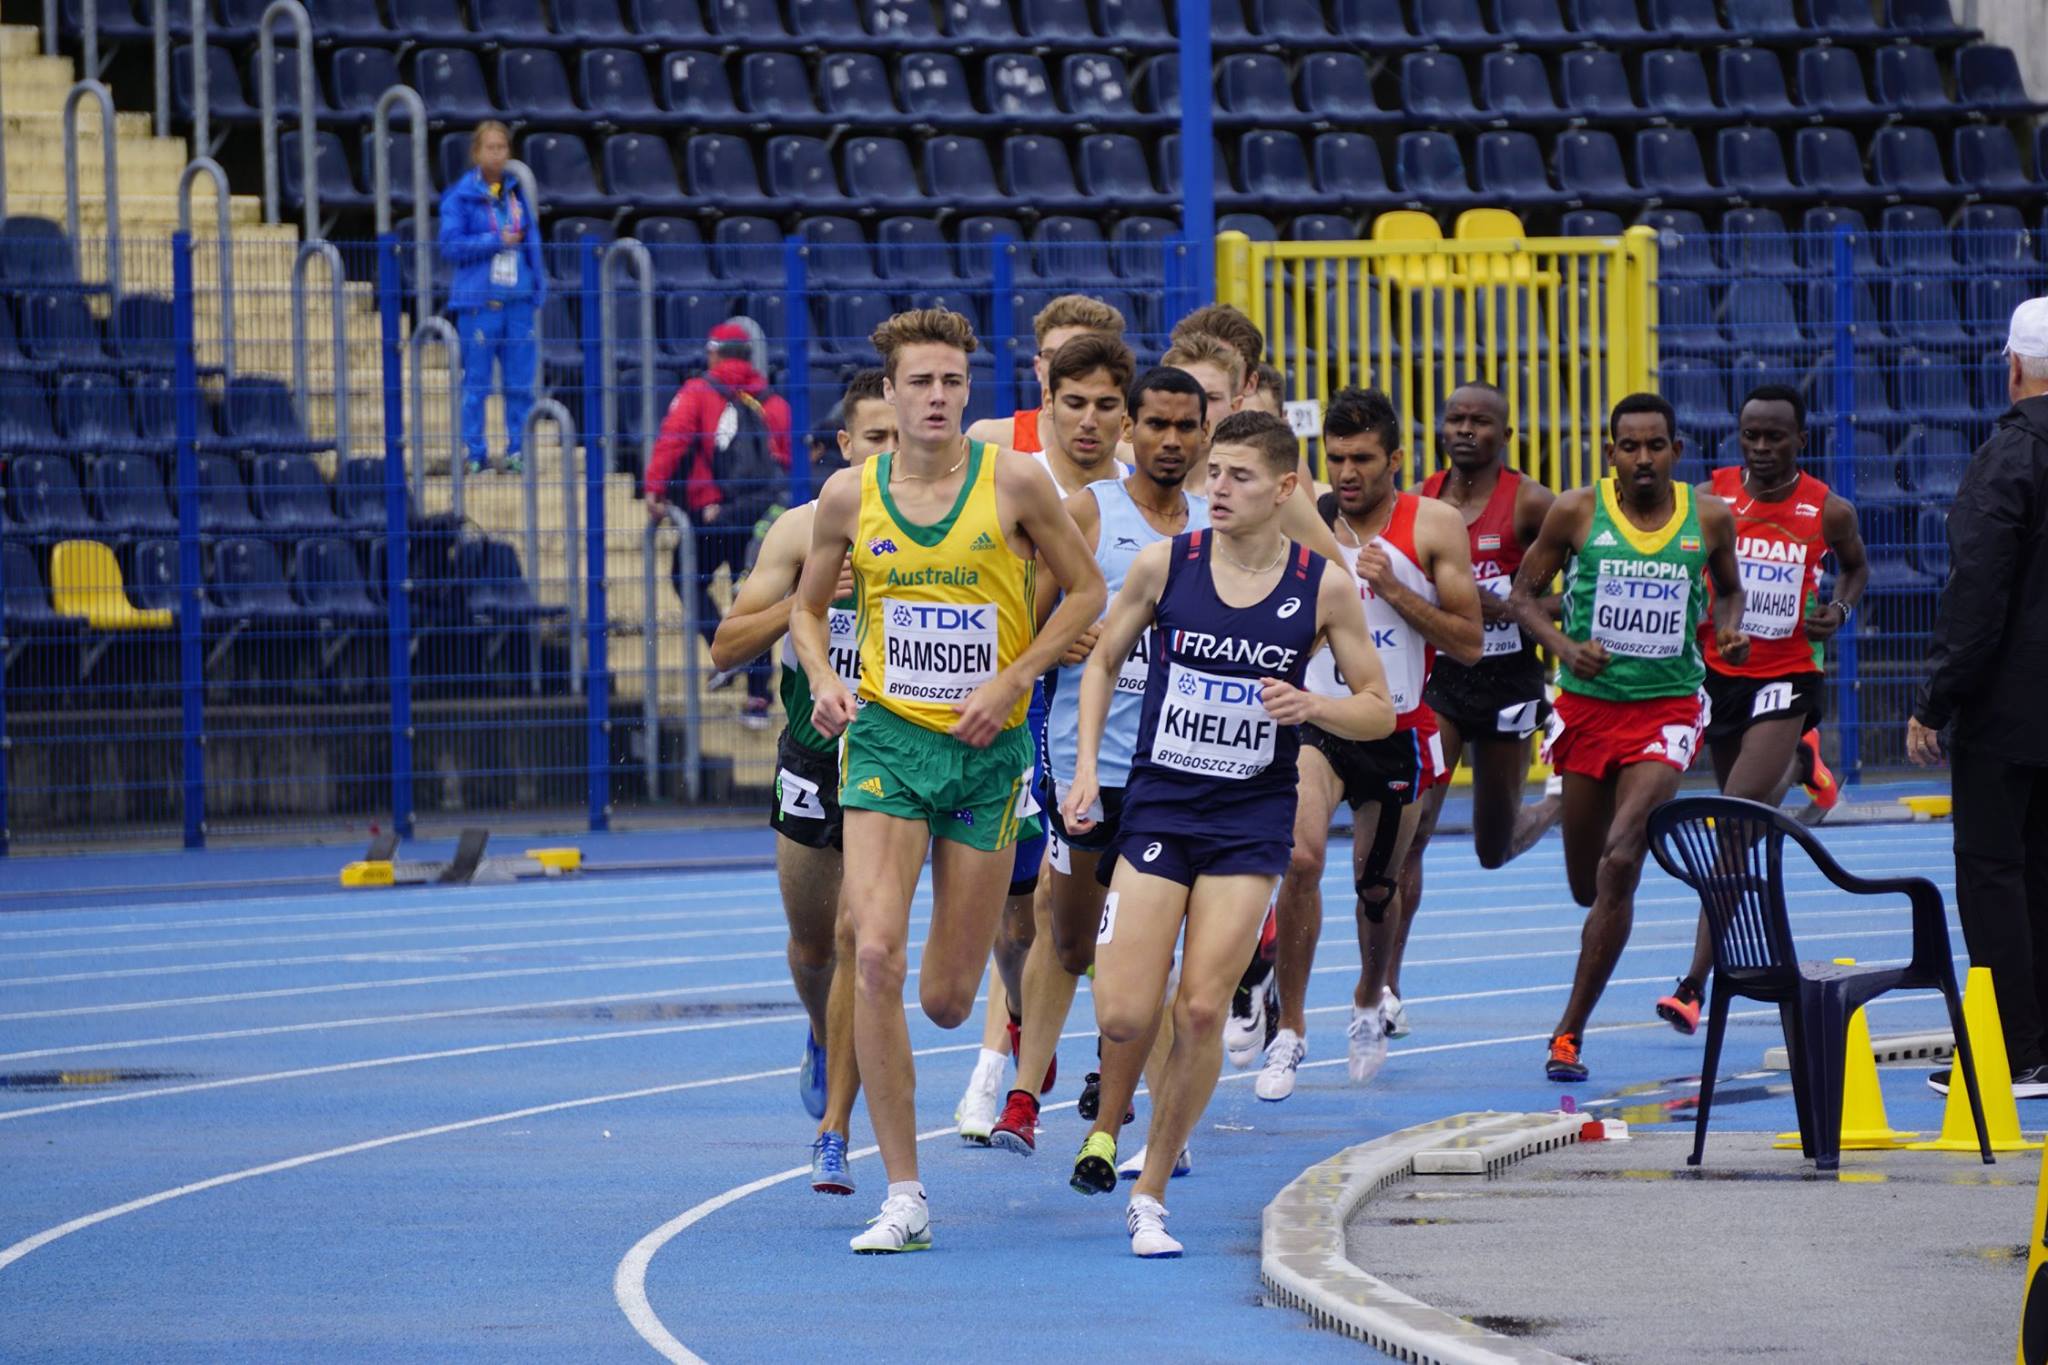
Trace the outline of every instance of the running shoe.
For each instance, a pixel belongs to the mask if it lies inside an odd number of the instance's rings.
[[[1257,1060],[1266,1041],[1266,1001],[1264,989],[1240,985],[1234,990],[1230,1013],[1224,1028],[1224,1046],[1231,1065],[1238,1070],[1247,1069]]]
[[[1681,977],[1673,991],[1656,1002],[1655,1013],[1670,1024],[1682,1036],[1692,1036],[1697,1032],[1702,1002],[1699,993],[1689,980]]]
[[[1011,1057],[1013,1061],[1021,1054],[1021,1029],[1019,1020],[1013,1017],[1007,1025]],[[1049,1062],[1039,1094],[1043,1095],[1051,1092],[1055,1084],[1057,1073],[1057,1055],[1056,1050]]]
[[[523,458],[519,452],[507,452],[503,466],[503,472],[509,476],[519,476],[523,474],[524,468]]]
[[[465,462],[465,468],[467,475],[474,477],[488,473],[490,467],[486,461],[475,457],[468,457]]]
[[[1118,1172],[1115,1164],[1116,1140],[1108,1133],[1090,1132],[1075,1160],[1070,1186],[1077,1192],[1086,1195],[1110,1192],[1116,1187]]]
[[[1348,1070],[1351,1080],[1359,1085],[1369,1082],[1382,1068],[1388,1055],[1387,1032],[1379,1007],[1364,1009],[1353,1006],[1348,1027]]]
[[[1589,1073],[1581,1058],[1582,1039],[1578,1035],[1560,1034],[1553,1037],[1549,1046],[1546,1068],[1547,1079],[1559,1083],[1576,1083],[1586,1081]]]
[[[1833,809],[1840,799],[1840,787],[1835,775],[1825,763],[1820,752],[1818,730],[1808,730],[1802,736],[1796,753],[1801,771],[1801,782],[1815,806],[1825,811]]]
[[[1305,1040],[1291,1029],[1280,1029],[1265,1052],[1266,1061],[1254,1084],[1255,1093],[1259,1099],[1270,1102],[1279,1102],[1289,1097],[1294,1089],[1297,1069],[1305,1056]]]
[[[1152,1259],[1179,1258],[1183,1251],[1182,1245],[1165,1232],[1166,1210],[1158,1200],[1146,1195],[1135,1195],[1127,1207],[1126,1220],[1131,1239],[1132,1253],[1138,1257]]]
[[[2048,1098],[2048,1065],[2013,1073],[2012,1086],[2015,1099],[2037,1099]],[[1928,1074],[1927,1085],[1938,1094],[1948,1095],[1952,1074],[1952,1068],[1944,1068]]]
[[[1121,1179],[1136,1180],[1142,1173],[1148,1150],[1148,1146],[1141,1146],[1133,1156],[1117,1165],[1117,1174]],[[1184,1146],[1178,1154],[1170,1174],[1170,1178],[1180,1178],[1190,1174],[1192,1170],[1191,1150]]]
[[[801,1100],[806,1111],[815,1119],[823,1117],[827,1095],[827,1060],[825,1048],[818,1042],[814,1032],[807,1030],[804,1054],[798,1073],[797,1081]]]
[[[1013,1089],[1009,1093],[1002,1113],[990,1132],[988,1145],[1023,1156],[1032,1155],[1035,1150],[1035,1132],[1039,1116],[1039,1101],[1027,1091]]]
[[[917,1194],[890,1195],[864,1232],[849,1240],[851,1249],[857,1254],[887,1254],[927,1250],[931,1248],[930,1226],[927,1199]]]
[[[1411,1031],[1404,1005],[1393,989],[1383,989],[1380,1005],[1380,1012],[1386,1035],[1390,1039],[1406,1038]]]
[[[955,1112],[957,1130],[963,1141],[986,1146],[1002,1105],[1004,1070],[1000,1058],[992,1058],[987,1062],[978,1063]]]
[[[847,1140],[845,1136],[829,1130],[816,1137],[811,1149],[811,1181],[813,1190],[820,1193],[845,1196],[855,1193],[855,1186],[847,1162]]]
[[[1092,1123],[1097,1118],[1100,1108],[1100,1074],[1096,1072],[1086,1073],[1083,1087],[1077,1103],[1077,1115],[1085,1121]],[[1134,1110],[1128,1108],[1122,1122],[1129,1125],[1135,1118]]]

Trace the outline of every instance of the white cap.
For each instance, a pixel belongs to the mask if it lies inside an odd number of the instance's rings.
[[[2006,353],[2036,358],[2048,358],[2048,297],[2037,297],[2025,301],[2018,305],[2011,318]]]

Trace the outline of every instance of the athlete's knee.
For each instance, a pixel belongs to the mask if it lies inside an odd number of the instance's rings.
[[[1621,828],[1611,832],[1601,857],[1601,873],[1609,877],[1620,876],[1631,880],[1639,875],[1647,852],[1646,832],[1637,828]]]
[[[1309,841],[1297,839],[1290,855],[1287,877],[1288,881],[1297,885],[1313,885],[1319,880],[1324,866],[1326,850],[1321,844],[1313,844]]]
[[[939,982],[931,977],[921,978],[920,1003],[924,1013],[937,1026],[946,1029],[958,1028],[971,1015],[974,1002],[974,989],[972,985],[962,987]]]
[[[836,934],[791,934],[789,941],[789,960],[795,969],[805,971],[823,971],[833,966],[837,952]]]
[[[1070,922],[1071,917],[1055,913],[1052,919],[1052,942],[1056,958],[1064,972],[1077,977],[1087,972],[1094,962],[1095,932],[1097,926],[1092,922],[1085,924]]]
[[[1121,1045],[1135,1042],[1142,1037],[1158,1007],[1156,1003],[1144,1006],[1108,999],[1098,993],[1096,997],[1098,1030],[1108,1042]]]
[[[1229,1007],[1229,997],[1225,994],[1191,991],[1184,982],[1174,1004],[1176,1030],[1191,1038],[1204,1038],[1220,1035]]]
[[[907,972],[906,953],[901,943],[870,939],[858,943],[855,952],[858,986],[864,994],[900,997]]]

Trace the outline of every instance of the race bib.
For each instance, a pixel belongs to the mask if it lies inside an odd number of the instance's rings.
[[[858,645],[858,616],[855,610],[836,608],[828,608],[829,654],[835,671],[850,691],[857,692],[861,676],[861,663]]]
[[[950,704],[964,701],[975,689],[992,679],[997,671],[997,608],[991,603],[935,603],[883,599],[882,606],[885,670],[881,692],[888,697],[915,703]]]
[[[1142,695],[1149,677],[1151,629],[1141,633],[1135,646],[1120,668],[1116,681],[1115,692],[1119,695]]]
[[[1802,564],[1743,558],[1738,560],[1740,581],[1745,594],[1742,630],[1753,638],[1784,639],[1792,636],[1800,624],[1806,569]]]
[[[827,818],[827,812],[821,801],[817,784],[796,774],[786,767],[778,771],[776,784],[780,811],[785,816],[797,819],[820,820]]]
[[[1691,585],[1688,579],[1639,577],[1611,572],[1615,561],[1603,561],[1596,582],[1590,635],[1613,655],[1640,659],[1677,658],[1685,649],[1687,607]]]
[[[1752,719],[1790,710],[1794,700],[1794,685],[1790,682],[1781,680],[1764,685],[1756,691],[1752,705]]]
[[[515,287],[518,282],[518,259],[516,251],[504,250],[495,253],[492,258],[490,269],[490,281],[493,286],[507,288]]]
[[[1265,770],[1272,762],[1278,725],[1263,707],[1261,686],[1258,680],[1215,675],[1172,663],[1149,756],[1160,766],[1188,773],[1232,779],[1250,778]]]
[[[1516,653],[1523,649],[1523,638],[1519,626],[1511,619],[1504,618],[1483,623],[1483,657],[1492,657]],[[1512,578],[1501,573],[1476,578],[1478,589],[1504,601],[1510,593]]]

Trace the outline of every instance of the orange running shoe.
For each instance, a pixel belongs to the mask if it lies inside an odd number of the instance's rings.
[[[1550,1081],[1560,1083],[1579,1083],[1588,1079],[1588,1070],[1581,1060],[1581,1038],[1573,1034],[1558,1034],[1551,1039],[1546,1067],[1546,1076]]]
[[[1673,992],[1656,1001],[1655,1010],[1658,1016],[1668,1022],[1680,1035],[1693,1036],[1697,1031],[1701,1009],[1701,998],[1682,977]]]
[[[1840,798],[1840,786],[1835,776],[1821,757],[1818,730],[1809,730],[1802,735],[1799,745],[1799,756],[1802,773],[1801,780],[1814,805],[1824,811],[1834,809]]]

